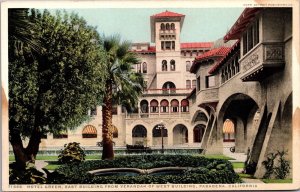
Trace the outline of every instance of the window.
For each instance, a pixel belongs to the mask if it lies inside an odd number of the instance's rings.
[[[179,112],[179,104],[178,100],[175,99],[171,101],[171,106],[172,112]]]
[[[171,30],[175,30],[175,24],[173,23],[171,23]]]
[[[147,73],[147,63],[145,62],[144,61],[142,66],[143,70],[143,73]]]
[[[166,30],[170,30],[170,24],[168,22],[166,25]]]
[[[164,50],[165,48],[165,42],[163,41],[161,41],[161,50]]]
[[[192,87],[193,89],[196,88],[196,80],[192,80]]]
[[[90,116],[96,116],[97,114],[97,110],[96,105],[94,108],[93,106],[90,110]]]
[[[190,80],[186,80],[186,88],[189,89],[191,88],[191,81]]]
[[[175,60],[171,60],[170,63],[170,67],[171,71],[175,71]]]
[[[197,90],[200,91],[200,87],[201,89],[200,84],[200,77],[201,76],[197,77]]]
[[[153,113],[158,113],[158,101],[156,100],[151,100],[150,105],[150,112]]]
[[[215,85],[215,76],[206,76],[206,88],[214,87]]]
[[[189,112],[189,101],[187,99],[183,99],[181,102],[181,112]]]
[[[170,50],[171,48],[171,41],[166,41],[165,44],[165,48],[166,50]]]
[[[190,61],[186,61],[186,71],[188,71],[189,73],[191,66],[191,62]]]
[[[138,63],[137,66],[137,72],[140,73],[141,73],[141,63]]]
[[[164,99],[165,100],[162,100],[160,104],[161,108],[161,112],[164,113],[170,112],[169,111],[169,102],[168,101]]]
[[[252,49],[253,47],[259,43],[259,21],[257,20],[244,32],[243,37],[243,55],[244,55]]]
[[[164,60],[162,62],[162,71],[167,71],[167,62],[168,61]]]
[[[163,30],[165,30],[165,24],[163,23],[161,23],[160,29]]]
[[[193,52],[191,50],[190,52],[190,57],[194,56],[193,55]]]
[[[175,50],[175,41],[172,41],[172,50]]]

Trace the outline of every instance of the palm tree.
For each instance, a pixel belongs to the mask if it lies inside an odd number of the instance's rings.
[[[142,93],[144,81],[142,75],[132,71],[132,65],[139,62],[138,58],[136,54],[130,51],[131,44],[127,41],[120,42],[120,36],[113,36],[106,38],[104,38],[103,45],[107,57],[105,65],[105,93],[103,98],[102,117],[102,139],[103,146],[102,159],[113,159],[114,157],[113,145],[112,141],[113,137],[112,128],[112,108],[113,104],[120,104],[124,106],[129,109],[135,106],[138,100],[138,96]]]

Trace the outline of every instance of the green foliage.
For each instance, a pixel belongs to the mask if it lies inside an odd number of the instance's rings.
[[[15,163],[11,163],[13,164],[10,164],[9,173],[9,183],[12,184],[45,184],[47,181],[42,172],[38,171],[34,166],[35,165],[31,163],[27,163],[25,170],[21,170],[16,167]]]
[[[86,156],[83,149],[81,148],[79,143],[75,142],[72,142],[64,145],[64,149],[62,149],[60,154],[58,157],[58,161],[63,164],[68,163],[78,162],[77,163],[84,161]]]
[[[141,155],[137,156],[129,156],[117,157],[113,160],[102,160],[88,161],[78,164],[75,163],[63,165],[51,174],[56,174],[50,182],[51,183],[90,183],[99,184],[116,183],[120,184],[147,183],[234,183],[241,182],[240,178],[234,171],[231,163],[225,160],[213,159],[207,159],[203,157],[186,155]],[[88,173],[87,171],[104,168],[123,168],[121,167],[148,169],[159,167],[175,167],[173,166],[184,167],[190,167],[189,169],[178,175],[148,175],[126,176],[95,176]]]
[[[266,172],[263,177],[265,179],[266,179],[270,178],[274,171],[274,162],[278,154],[270,153],[269,153],[267,157],[267,160],[266,160],[261,163],[265,166]]]
[[[290,173],[290,169],[291,169],[290,163],[289,161],[285,159],[285,155],[287,154],[287,151],[278,151],[277,153],[279,157],[278,163],[280,164],[276,167],[274,169],[275,174],[277,179],[285,179],[288,175]]]
[[[266,172],[263,177],[265,179],[270,179],[274,174],[276,179],[285,179],[288,175],[290,172],[291,166],[290,168],[290,163],[289,161],[285,159],[285,155],[287,155],[287,151],[282,150],[284,151],[277,151],[277,153],[269,153],[267,158],[268,159],[262,162],[266,170]],[[277,163],[275,163],[276,157],[277,159]],[[278,156],[279,158],[279,159],[277,158]],[[276,164],[277,166],[274,165]]]
[[[9,95],[10,101],[9,110],[10,116],[9,127],[11,131],[17,132],[26,137],[30,136],[34,127],[38,127],[42,133],[58,133],[62,130],[71,129],[77,127],[80,123],[88,118],[87,112],[90,107],[101,103],[103,88],[103,75],[102,71],[104,55],[99,36],[94,28],[87,25],[86,21],[75,14],[59,13],[55,16],[51,15],[46,9],[42,14],[37,10],[32,9],[30,14],[27,17],[30,23],[30,33],[27,37],[39,42],[42,46],[42,52],[32,52],[28,47],[22,46],[22,51],[14,52],[15,46],[9,46]],[[12,37],[8,45],[14,45]]]

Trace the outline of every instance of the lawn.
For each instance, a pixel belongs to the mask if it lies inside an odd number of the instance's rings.
[[[232,162],[233,167],[234,169],[239,168],[244,168],[244,162]]]
[[[217,159],[230,160],[234,160],[236,159],[223,155],[199,155],[209,159]]]
[[[292,183],[293,182],[292,179],[263,179],[261,180],[265,183]]]

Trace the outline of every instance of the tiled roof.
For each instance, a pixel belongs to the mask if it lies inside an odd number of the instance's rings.
[[[255,16],[261,9],[259,8],[246,8],[242,13],[240,16],[231,28],[224,37],[223,39],[226,41],[235,39],[239,39],[240,38],[242,33],[246,27],[247,25]]]
[[[157,17],[155,18],[164,17],[180,17],[185,16],[185,15],[173,12],[172,12],[165,10],[167,11],[163,12],[150,16],[153,17]]]
[[[181,49],[196,48],[211,48],[213,44],[212,42],[190,42],[188,43],[181,43]]]
[[[197,61],[199,61],[207,59],[213,57],[224,57],[228,52],[231,48],[229,47],[218,47],[220,48],[216,48],[206,52],[203,54],[195,58],[195,59],[192,66],[191,67],[190,72],[193,72],[194,73],[197,68],[199,64]]]
[[[231,53],[235,50],[240,47],[240,41],[237,41],[230,49],[224,57],[210,69],[208,73],[212,74],[213,73],[218,69],[227,61],[230,54]]]

